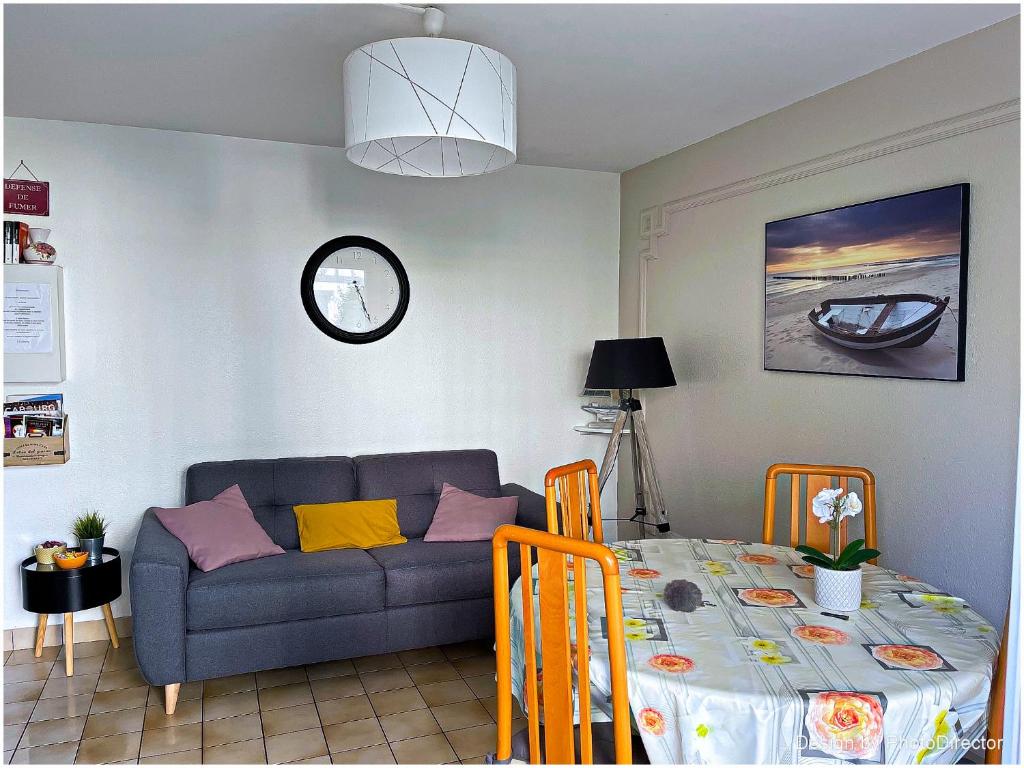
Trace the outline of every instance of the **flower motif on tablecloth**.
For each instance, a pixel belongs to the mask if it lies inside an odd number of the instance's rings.
[[[761,565],[775,565],[779,564],[778,559],[771,555],[757,554],[753,554],[747,553],[736,557],[737,561],[750,564]]]
[[[751,542],[737,539],[725,539],[705,538],[703,541],[710,544],[735,545],[747,545]]]
[[[663,736],[666,730],[666,721],[662,713],[655,709],[649,707],[641,710],[637,718],[640,726],[645,732],[655,736]]]
[[[901,574],[896,574],[895,578],[899,581],[905,583],[922,583],[920,579],[909,575]]]
[[[950,746],[951,741],[958,738],[957,727],[957,713],[943,708],[933,720],[933,731],[929,740],[924,747],[917,752],[914,762],[920,765],[931,754],[943,751]]]
[[[773,665],[782,665],[791,663],[793,661],[791,657],[776,652],[761,655],[757,660],[762,663]]]
[[[881,644],[877,645],[865,644],[864,646],[879,663],[886,669],[898,669],[924,671],[954,670],[939,654],[927,646],[896,644]]]
[[[698,737],[703,739],[711,732],[711,728],[707,725],[702,723],[697,726],[695,730]]]
[[[643,553],[638,549],[620,545],[608,545],[619,562],[643,562]]]
[[[579,652],[577,643],[570,643],[570,657],[571,665],[574,669],[578,669],[578,662]],[[592,660],[592,650],[588,643],[587,652],[587,657],[588,661]]]
[[[882,751],[884,710],[880,694],[834,691],[803,692],[806,697],[806,711],[803,722],[806,731],[807,745],[804,755],[818,754],[844,760],[883,762]]]
[[[659,671],[669,673],[685,673],[691,671],[695,665],[694,661],[690,658],[684,656],[673,654],[656,654],[648,660],[649,666]]]
[[[860,609],[868,610],[869,609],[878,609],[880,604],[867,598],[861,600]]]
[[[786,589],[756,588],[748,588],[744,589],[734,588],[735,593],[742,604],[747,606],[780,608],[789,607],[803,607],[803,604],[792,590]]]
[[[844,645],[850,643],[850,636],[844,631],[827,626],[817,625],[800,625],[791,630],[792,636],[803,641],[823,645]]]
[[[655,569],[643,568],[632,568],[626,574],[637,579],[653,579],[661,576],[661,572]]]
[[[928,593],[917,595],[920,602],[938,613],[947,614],[954,614],[962,612],[964,606],[963,601],[953,596],[941,594]]]
[[[718,561],[706,561],[704,564],[704,569],[709,575],[718,576],[725,576],[733,574],[733,569],[726,564]]]

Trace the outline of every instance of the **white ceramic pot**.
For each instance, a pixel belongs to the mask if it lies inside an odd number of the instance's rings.
[[[815,602],[824,609],[848,612],[858,610],[860,606],[862,597],[862,572],[859,566],[856,570],[846,571],[840,571],[828,569],[815,565],[814,569],[815,581]]]
[[[30,243],[23,252],[23,259],[26,263],[37,264],[53,264],[56,257],[56,252],[54,248],[46,242],[52,230],[44,228],[29,228]]]

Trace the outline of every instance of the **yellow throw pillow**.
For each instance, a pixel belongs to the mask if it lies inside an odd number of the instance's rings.
[[[293,507],[297,520],[301,552],[314,552],[346,548],[365,549],[406,543],[407,539],[401,535],[397,519],[397,501],[393,499],[298,505]]]

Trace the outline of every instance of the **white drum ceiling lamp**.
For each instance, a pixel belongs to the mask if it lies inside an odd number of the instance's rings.
[[[343,67],[346,152],[350,162],[375,171],[410,176],[437,177],[471,176],[500,170],[516,161],[516,69],[507,57],[494,50],[474,43],[438,37],[446,14],[435,8],[405,8],[423,14],[426,37],[399,38],[372,43],[358,48],[346,58]]]

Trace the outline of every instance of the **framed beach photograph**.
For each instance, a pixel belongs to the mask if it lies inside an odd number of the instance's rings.
[[[765,303],[764,370],[952,381],[965,381],[967,267],[969,224],[969,184],[964,183],[877,200],[771,222],[765,226]]]

